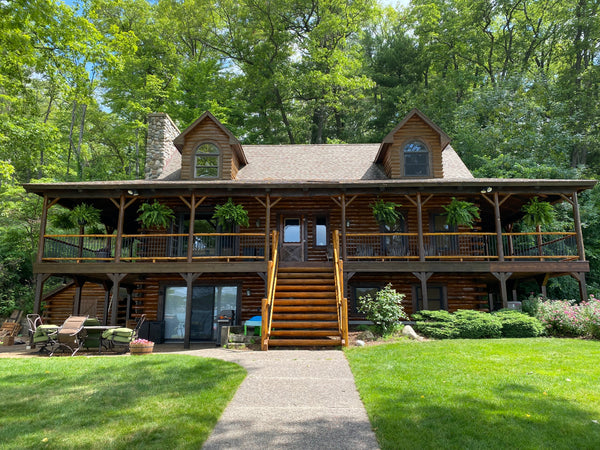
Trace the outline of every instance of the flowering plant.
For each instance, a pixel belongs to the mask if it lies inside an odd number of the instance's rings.
[[[137,339],[130,342],[130,346],[144,346],[152,344],[153,346],[154,342],[144,339]]]

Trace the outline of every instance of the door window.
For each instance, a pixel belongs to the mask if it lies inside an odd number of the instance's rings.
[[[284,221],[284,230],[283,243],[299,243],[301,239],[300,240],[301,235],[300,224],[300,219],[296,218],[285,218]]]

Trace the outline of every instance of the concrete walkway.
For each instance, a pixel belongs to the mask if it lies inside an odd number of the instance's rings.
[[[267,352],[226,350],[214,348],[188,351],[182,353],[221,359],[239,364],[247,370],[248,374],[204,446],[205,450],[224,449],[377,449],[378,445],[356,388],[347,360],[342,351],[272,350]]]

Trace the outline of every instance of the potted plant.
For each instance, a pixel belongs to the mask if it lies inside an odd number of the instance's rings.
[[[522,220],[523,224],[530,226],[535,226],[537,235],[538,252],[541,257],[542,255],[542,245],[541,226],[549,225],[553,223],[555,219],[555,211],[552,205],[548,202],[544,201],[540,202],[537,196],[532,198],[529,202],[522,206],[522,210],[524,213]]]
[[[138,355],[149,354],[153,352],[154,342],[144,339],[137,339],[130,342],[129,346],[131,355]]]
[[[227,230],[231,230],[235,226],[241,226],[248,227],[249,223],[248,213],[241,204],[236,205],[230,197],[227,202],[222,205],[216,205],[213,217],[217,222],[218,225]]]
[[[443,207],[446,212],[446,221],[449,226],[453,227],[464,226],[469,228],[473,228],[474,222],[480,220],[479,208],[474,204],[470,202],[458,200],[454,197],[452,197],[451,203]]]
[[[393,228],[399,220],[403,218],[402,214],[398,210],[402,205],[392,202],[386,202],[380,199],[374,203],[370,205],[372,209],[373,216],[379,225],[386,226],[390,228]]]
[[[141,223],[144,229],[149,230],[159,230],[163,231],[166,230],[174,218],[173,210],[169,207],[160,203],[156,200],[152,203],[143,203],[138,210],[139,215],[137,220]]]

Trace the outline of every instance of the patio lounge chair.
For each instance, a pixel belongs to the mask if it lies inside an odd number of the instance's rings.
[[[44,324],[41,318],[38,314],[28,314],[27,319],[29,327],[29,341],[31,346],[39,346],[40,348],[39,353],[45,352],[50,353],[47,347],[51,347],[56,344],[56,334],[59,327],[58,325]]]
[[[88,318],[88,316],[70,316],[57,331],[56,340],[56,344],[50,355],[51,356],[59,350],[67,351],[71,352],[71,356],[74,356],[81,347],[83,345],[84,339],[83,333],[85,333],[83,327],[85,322]]]
[[[145,313],[139,317],[139,319],[134,329],[125,327],[119,328],[115,328],[107,330],[102,333],[101,344],[103,346],[108,350],[113,350],[119,353],[125,353],[129,348],[129,343],[134,340],[137,339],[140,327],[145,320]]]

